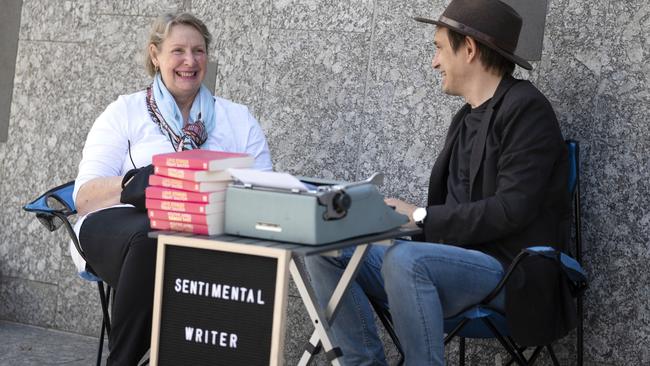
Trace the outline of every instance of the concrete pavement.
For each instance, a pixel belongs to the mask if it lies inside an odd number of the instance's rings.
[[[84,366],[95,365],[98,342],[98,338],[22,324],[0,320],[0,366],[23,366],[32,365],[36,366],[49,365]],[[108,353],[105,344],[104,359]]]

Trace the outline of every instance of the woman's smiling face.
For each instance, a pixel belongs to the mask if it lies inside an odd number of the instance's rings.
[[[182,100],[193,99],[200,88],[206,72],[207,62],[207,51],[204,38],[198,30],[188,25],[178,24],[171,27],[168,35],[159,47],[150,44],[150,54],[153,62],[158,68],[165,86],[177,101]]]

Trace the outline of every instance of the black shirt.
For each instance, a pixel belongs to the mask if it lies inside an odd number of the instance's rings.
[[[449,172],[447,180],[447,190],[446,205],[454,206],[463,203],[469,202],[469,169],[472,147],[474,139],[480,127],[482,118],[491,99],[487,99],[484,103],[467,113],[460,128],[457,138],[452,149],[449,165]]]

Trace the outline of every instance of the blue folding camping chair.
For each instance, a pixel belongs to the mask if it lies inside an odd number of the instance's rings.
[[[51,232],[58,230],[62,226],[64,226],[77,251],[85,259],[84,253],[80,246],[78,239],[70,222],[69,217],[77,213],[72,196],[75,181],[72,181],[51,189],[23,207],[24,211],[35,213],[37,220]],[[87,264],[86,271],[80,274],[83,279],[97,283],[102,309],[102,319],[97,356],[97,366],[101,365],[102,354],[104,341],[104,335],[108,336],[110,332],[110,321],[108,309],[111,293],[111,287],[104,283]]]
[[[518,346],[510,334],[507,324],[505,314],[498,310],[491,308],[489,304],[503,289],[523,259],[529,256],[538,255],[552,259],[558,258],[565,274],[570,282],[571,292],[580,298],[587,285],[587,278],[584,271],[575,259],[548,246],[536,246],[523,249],[510,265],[507,272],[494,290],[478,304],[471,307],[452,318],[445,319],[444,329],[446,334],[445,344],[449,343],[454,337],[459,336],[459,364],[464,366],[465,354],[465,338],[496,338],[510,355],[512,359],[505,364],[509,365],[514,362],[522,366],[533,364],[543,349],[546,348],[554,365],[559,366],[559,362],[554,352],[551,344],[536,347],[530,356],[526,357],[523,352],[527,348]],[[579,315],[582,310],[578,309]]]

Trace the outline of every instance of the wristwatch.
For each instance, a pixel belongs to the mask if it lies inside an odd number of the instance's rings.
[[[427,216],[427,212],[426,208],[420,207],[419,207],[414,210],[412,214],[412,218],[415,223],[418,227],[423,227],[424,225],[424,220]]]

